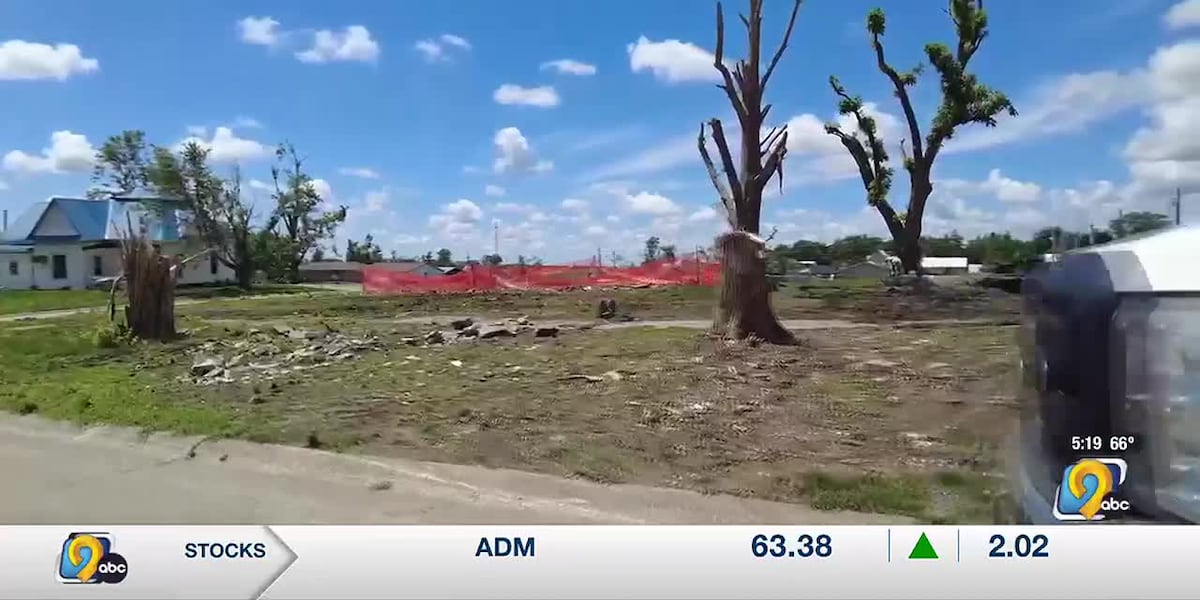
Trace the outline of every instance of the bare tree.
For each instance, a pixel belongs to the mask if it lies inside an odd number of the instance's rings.
[[[793,343],[795,338],[779,323],[770,304],[770,287],[766,279],[765,242],[759,235],[763,190],[777,174],[782,189],[783,161],[786,155],[788,134],[785,126],[772,127],[764,136],[762,130],[772,105],[762,103],[765,89],[787,47],[801,2],[795,0],[784,36],[764,71],[761,59],[761,32],[763,0],[750,0],[749,16],[739,15],[747,31],[749,57],[737,62],[732,73],[724,59],[724,23],[722,5],[717,2],[715,66],[724,81],[718,87],[724,91],[737,117],[740,128],[740,168],[736,165],[721,120],[714,118],[708,122],[720,161],[720,170],[710,155],[705,137],[705,126],[701,124],[698,146],[711,180],[721,199],[731,231],[717,238],[716,244],[722,265],[722,282],[714,328],[737,338],[755,337],[774,343]]]
[[[996,126],[996,115],[1005,112],[1013,116],[1018,113],[1004,94],[978,82],[976,76],[967,71],[968,64],[988,34],[988,23],[982,0],[949,0],[948,13],[954,24],[958,39],[954,51],[939,42],[925,45],[925,54],[941,79],[942,99],[927,136],[923,138],[908,89],[916,84],[921,71],[920,65],[910,71],[900,72],[886,60],[882,39],[886,24],[884,12],[877,8],[868,13],[867,24],[877,68],[887,77],[903,110],[911,155],[900,141],[904,167],[910,178],[909,199],[906,212],[898,212],[887,202],[894,170],[888,165],[889,157],[874,118],[866,114],[862,98],[850,95],[835,76],[830,78],[830,85],[839,99],[839,114],[853,116],[857,131],[848,133],[836,124],[826,124],[826,132],[838,138],[853,158],[858,168],[870,204],[879,212],[895,242],[905,272],[920,272],[922,221],[926,203],[933,190],[931,178],[933,164],[939,153],[958,127],[973,123]]]

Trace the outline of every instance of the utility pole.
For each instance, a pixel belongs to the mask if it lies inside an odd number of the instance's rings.
[[[499,232],[499,222],[494,220],[494,251],[493,256],[499,256],[498,246]]]
[[[1175,198],[1173,202],[1174,208],[1174,213],[1175,225],[1181,225],[1181,205],[1182,199],[1181,188],[1177,188]]]

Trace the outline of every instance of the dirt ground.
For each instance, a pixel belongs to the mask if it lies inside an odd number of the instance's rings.
[[[982,294],[920,298],[886,290],[815,286],[778,291],[775,304],[784,318],[839,318],[876,323],[897,319],[990,318],[990,324],[929,327],[877,327],[803,331],[801,346],[757,346],[708,337],[703,331],[675,327],[563,328],[556,337],[534,337],[532,330],[510,338],[426,344],[423,335],[447,327],[386,321],[383,316],[481,314],[528,315],[532,321],[587,317],[600,295],[618,298],[623,310],[641,319],[703,317],[711,313],[710,289],[686,288],[528,295],[438,296],[411,298],[299,297],[232,304],[223,311],[210,304],[181,307],[181,326],[191,333],[169,345],[140,344],[100,349],[80,340],[82,317],[31,330],[16,324],[0,328],[0,351],[16,377],[0,408],[86,422],[109,422],[372,454],[513,468],[605,482],[629,482],[807,503],[821,508],[904,514],[932,522],[993,522],[993,507],[1005,486],[997,459],[1015,417],[1016,356],[1011,299]],[[314,344],[319,353],[347,355],[327,364],[197,385],[195,361],[209,355],[270,355],[246,360],[286,362],[297,356],[308,360]]]

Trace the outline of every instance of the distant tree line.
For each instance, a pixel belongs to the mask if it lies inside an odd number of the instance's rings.
[[[939,237],[926,236],[921,238],[922,255],[933,257],[966,257],[970,263],[981,264],[993,271],[1016,271],[1026,269],[1042,255],[1099,244],[1167,227],[1171,223],[1166,215],[1150,212],[1130,212],[1110,221],[1108,228],[1081,232],[1066,230],[1058,226],[1046,227],[1036,232],[1031,239],[1024,240],[1007,233],[991,233],[967,240],[955,232]],[[779,244],[770,250],[770,268],[775,273],[785,272],[797,261],[810,261],[820,265],[846,265],[860,262],[879,249],[893,255],[898,251],[895,241],[867,235],[855,235],[842,238],[828,244],[810,240],[799,240],[790,244]]]

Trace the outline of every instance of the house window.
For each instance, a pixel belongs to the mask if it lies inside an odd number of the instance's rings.
[[[65,255],[52,255],[52,275],[53,279],[67,279],[67,263]]]
[[[211,275],[216,275],[218,272],[218,259],[216,255],[210,253],[209,257],[210,271]]]
[[[103,265],[102,256],[98,255],[93,255],[93,272],[94,276],[103,276]]]
[[[8,265],[8,272],[10,276],[15,276],[19,275],[19,267],[18,262],[14,261],[10,261]]]

